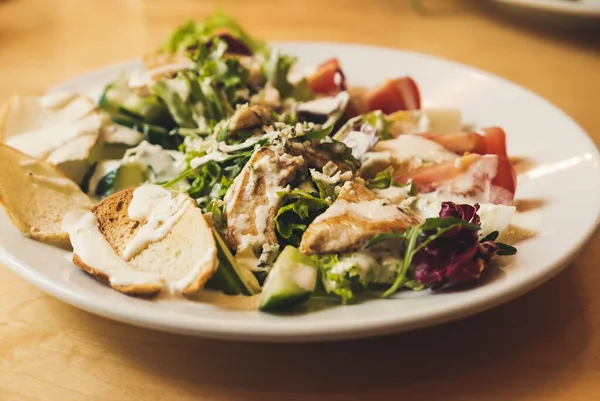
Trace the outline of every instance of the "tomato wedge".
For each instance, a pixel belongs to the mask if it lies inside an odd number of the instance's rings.
[[[482,129],[484,142],[484,148],[482,153],[487,154],[495,154],[501,156],[507,157],[506,142],[506,135],[503,129],[499,127],[490,127]]]
[[[507,157],[496,155],[487,155],[469,154],[459,159],[459,162],[448,162],[425,167],[404,173],[396,176],[396,180],[401,183],[413,182],[419,187],[419,191],[427,193],[436,190],[441,184],[458,178],[466,174],[473,174],[473,184],[487,175],[491,178],[492,192],[489,199],[484,199],[480,201],[495,203],[507,203],[512,202],[516,188],[516,176],[514,168]],[[469,167],[476,163],[479,163],[473,173],[467,173]],[[468,180],[470,180],[469,176],[463,176]],[[500,191],[494,190],[500,188]],[[499,196],[493,194],[500,194]]]
[[[407,172],[395,177],[397,181],[403,184],[411,181],[420,186],[426,186],[451,180],[461,175],[467,167],[476,162],[479,161],[482,156],[477,154],[470,154],[461,158],[460,159],[460,164],[453,162],[448,162],[432,165]]]
[[[516,172],[513,166],[508,157],[498,155],[498,168],[496,176],[492,179],[492,184],[507,189],[510,193],[514,194],[516,190]]]
[[[423,137],[436,142],[452,152],[462,155],[465,153],[472,153],[485,154],[485,141],[483,137],[476,133],[458,132],[456,133],[430,133],[422,134]]]
[[[499,127],[489,127],[481,129],[483,134],[465,132],[437,134],[439,133],[431,133],[421,134],[426,138],[432,140],[443,146],[449,150],[458,154],[463,154],[467,152],[481,154],[490,154],[507,157],[506,144],[506,135],[503,129]]]
[[[346,89],[345,81],[345,77],[341,69],[338,58],[332,58],[317,67],[317,70],[307,78],[307,83],[309,88],[313,93],[332,96]]]
[[[393,80],[388,80],[365,95],[365,103],[368,111],[381,110],[384,114],[390,114],[402,110],[416,110],[421,108],[420,94],[418,87],[413,79],[409,77],[404,77]]]

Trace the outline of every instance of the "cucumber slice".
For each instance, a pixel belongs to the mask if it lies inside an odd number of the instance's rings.
[[[260,292],[260,286],[254,274],[248,269],[237,264],[232,254],[219,234],[213,229],[214,236],[217,244],[217,251],[219,265],[215,273],[206,284],[206,288],[220,290],[229,295],[238,295],[236,294],[251,295],[256,294]]]
[[[292,246],[286,246],[277,259],[264,284],[259,306],[259,310],[264,311],[275,311],[287,309],[292,306],[307,301],[315,289],[317,278],[317,269],[310,257],[302,253],[296,248]]]
[[[145,96],[141,96],[131,90],[128,86],[128,80],[127,76],[123,76],[107,85],[99,101],[100,108],[107,111],[111,114],[120,114],[124,111],[128,114],[133,115],[146,122],[152,122],[160,119],[166,111],[165,107],[156,96],[152,95]]]
[[[145,182],[148,178],[149,173],[148,166],[142,163],[134,162],[122,164],[116,168],[110,170],[99,179],[94,188],[93,185],[94,175],[90,181],[90,192],[97,197],[103,198],[112,194],[128,188],[135,187]],[[97,169],[105,167],[99,163],[96,168]]]

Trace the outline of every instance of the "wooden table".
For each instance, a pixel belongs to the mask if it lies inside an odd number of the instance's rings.
[[[0,400],[255,400],[600,400],[600,237],[599,233],[565,272],[523,298],[478,316],[436,328],[371,340],[311,345],[261,345],[202,340],[149,331],[116,323],[84,312],[50,298],[0,265]],[[407,0],[338,1],[310,0],[300,1],[240,0],[220,3],[255,34],[272,39],[332,40],[399,47],[437,55],[486,69],[528,87],[557,104],[578,121],[600,145],[600,34],[597,23],[582,20],[576,28],[550,20],[533,26],[522,17],[505,14],[481,1],[424,1],[427,10],[420,15],[410,10]],[[72,76],[151,51],[172,28],[188,18],[201,18],[213,9],[213,2],[184,0],[53,0],[8,0],[0,4],[0,101],[15,93],[37,91]]]

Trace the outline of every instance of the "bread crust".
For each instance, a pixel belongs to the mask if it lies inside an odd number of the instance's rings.
[[[135,188],[129,188],[116,193],[106,198],[92,208],[92,212],[96,215],[99,230],[117,254],[121,256],[125,248],[141,227],[139,223],[130,219],[128,215],[128,207],[131,202]],[[203,288],[205,284],[217,269],[216,244],[214,244],[214,255],[198,273],[198,275],[181,291],[185,295],[190,295],[197,292]],[[130,295],[143,296],[147,297],[156,295],[162,287],[158,285],[132,285],[130,286],[111,286],[116,290]],[[105,274],[82,262],[78,256],[74,255],[73,262],[82,269],[105,283],[109,283],[109,279]],[[155,243],[150,243],[148,247],[132,258],[134,260],[146,251]],[[164,238],[156,242],[169,241],[168,234]],[[205,220],[206,228],[210,233],[212,240],[212,232]],[[191,208],[187,213],[200,211]],[[202,226],[197,229],[204,229]]]
[[[98,280],[110,286],[117,291],[121,292],[128,295],[144,297],[153,297],[157,295],[162,288],[162,285],[157,284],[153,285],[152,284],[140,285],[116,286],[110,284],[108,276],[103,273],[84,263],[77,254],[74,254],[72,260],[74,264],[87,273],[88,273]]]

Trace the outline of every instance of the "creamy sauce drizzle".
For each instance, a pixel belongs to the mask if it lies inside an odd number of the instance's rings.
[[[337,199],[329,208],[326,213],[320,215],[315,219],[313,224],[339,216],[347,214],[351,214],[367,220],[376,221],[385,221],[397,219],[402,219],[408,217],[395,205],[389,204],[389,202],[383,199],[379,199],[368,201],[363,201],[354,203],[341,199]]]
[[[155,177],[155,182],[169,181],[178,176],[183,169],[183,155],[176,152],[172,153],[163,149],[161,146],[151,144],[146,141],[142,141],[137,147],[127,151],[123,159],[123,163],[131,163],[140,162],[150,167]]]
[[[227,154],[218,152],[213,152],[201,157],[197,157],[193,158],[190,162],[190,166],[193,168],[196,168],[205,164],[209,162],[210,161],[221,161],[225,160],[228,156]]]
[[[99,230],[97,218],[92,212],[75,210],[67,213],[63,221],[63,230],[68,233],[74,252],[78,255],[82,262],[108,277],[109,281],[112,286],[149,285],[162,285],[162,279],[156,274],[138,271],[128,264],[120,257],[116,253]]]
[[[104,142],[109,143],[124,144],[134,146],[138,144],[143,140],[144,136],[138,131],[118,124],[110,123],[105,123],[102,128],[101,133],[101,138]]]
[[[405,134],[390,140],[382,141],[378,142],[372,150],[376,152],[383,151],[389,151],[393,160],[400,162],[408,161],[417,159],[424,162],[439,163],[450,161],[454,161],[458,156],[454,153],[449,151],[445,148],[434,141],[426,139],[416,135]]]
[[[122,255],[125,260],[130,260],[150,244],[164,238],[178,220],[189,207],[193,207],[192,203],[187,196],[183,194],[178,194],[174,198],[172,192],[156,185],[143,185],[135,190],[130,204],[128,210],[128,214],[130,219],[141,223],[142,225],[135,235],[126,246]]]

